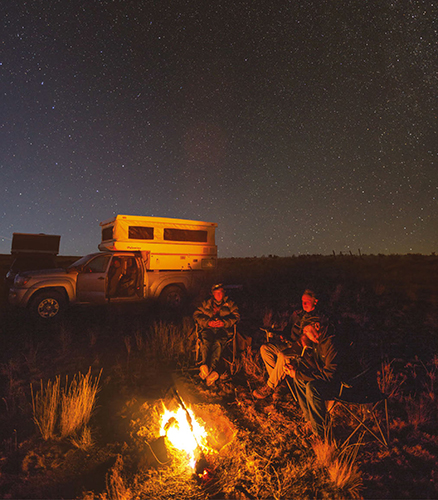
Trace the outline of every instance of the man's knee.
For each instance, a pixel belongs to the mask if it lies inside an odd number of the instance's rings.
[[[260,354],[263,361],[264,359],[264,361],[272,356],[271,350],[268,344],[263,344],[260,348]]]
[[[279,351],[277,357],[278,355],[277,361],[278,363],[282,363],[283,365],[287,363],[288,357],[281,351]]]

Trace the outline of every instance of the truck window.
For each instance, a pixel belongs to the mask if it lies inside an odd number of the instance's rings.
[[[91,260],[85,267],[84,270],[89,272],[98,273],[104,273],[108,267],[108,263],[110,259],[110,256],[106,255],[100,255]]]
[[[168,228],[164,228],[164,240],[176,241],[199,242],[207,242],[207,231],[199,230],[191,230]]]

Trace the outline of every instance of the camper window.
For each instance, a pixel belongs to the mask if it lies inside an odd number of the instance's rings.
[[[129,239],[146,240],[153,240],[154,238],[154,228],[152,227],[133,226],[129,226],[129,230],[128,237]]]
[[[197,230],[189,230],[169,228],[164,228],[164,240],[178,241],[199,242],[207,242],[207,231]]]
[[[102,241],[105,241],[113,239],[113,226],[105,228],[102,231]]]

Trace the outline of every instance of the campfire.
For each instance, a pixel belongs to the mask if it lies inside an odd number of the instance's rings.
[[[176,399],[178,403],[178,407],[173,410],[166,408],[163,401],[163,412],[161,418],[160,438],[164,436],[173,447],[185,453],[187,458],[188,465],[200,476],[208,474],[207,460],[205,455],[210,455],[215,452],[209,442],[209,437],[203,421],[195,416],[194,412],[187,406],[175,390]]]
[[[190,466],[195,469],[197,461],[201,453],[208,451],[208,446],[206,441],[207,433],[202,424],[197,421],[193,412],[189,409],[186,410],[180,406],[176,411],[171,411],[165,408],[162,417],[161,428],[160,432],[162,436],[165,435],[171,444],[176,448],[185,452],[187,455]]]

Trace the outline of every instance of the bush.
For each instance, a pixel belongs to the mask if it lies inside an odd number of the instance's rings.
[[[86,376],[79,373],[75,375],[69,386],[67,377],[64,389],[60,388],[60,376],[56,377],[54,382],[49,380],[45,388],[41,380],[41,389],[34,395],[32,385],[31,387],[33,414],[34,421],[39,429],[44,440],[59,438],[64,438],[72,435],[88,423],[91,417],[95,402],[101,373],[93,380],[91,374],[91,367]]]

